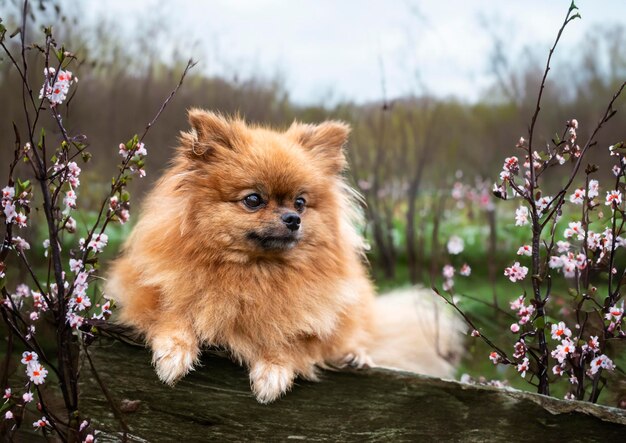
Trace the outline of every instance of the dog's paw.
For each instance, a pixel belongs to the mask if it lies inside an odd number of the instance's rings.
[[[264,362],[257,362],[251,367],[250,376],[251,388],[258,402],[263,404],[267,404],[272,402],[288,391],[291,387],[295,376],[294,371],[286,367]]]
[[[347,366],[358,369],[364,369],[374,367],[374,363],[370,356],[363,350],[359,350],[357,351],[348,353],[344,357],[341,362],[343,367]]]
[[[174,385],[178,380],[191,371],[198,357],[198,349],[196,344],[178,337],[164,337],[155,339],[152,343],[153,355],[152,362],[155,367],[157,375],[161,381],[169,385]]]

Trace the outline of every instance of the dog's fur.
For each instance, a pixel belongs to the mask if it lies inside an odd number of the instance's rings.
[[[120,321],[143,333],[151,349],[159,379],[171,385],[195,367],[203,344],[225,347],[237,361],[249,368],[252,390],[261,403],[271,402],[288,390],[297,375],[315,381],[317,367],[351,365],[361,367],[378,363],[372,355],[385,365],[439,375],[451,375],[452,368],[434,348],[435,331],[452,335],[456,325],[448,319],[417,321],[424,330],[405,340],[409,344],[395,348],[389,333],[391,323],[398,329],[397,313],[413,306],[415,295],[386,298],[377,301],[362,258],[363,243],[354,226],[354,194],[340,175],[347,164],[342,150],[350,130],[345,123],[330,121],[316,126],[294,123],[285,133],[247,125],[244,121],[195,109],[188,112],[192,131],[181,134],[181,142],[173,163],[146,198],[140,219],[127,241],[122,256],[111,265],[106,291],[120,305]],[[294,232],[285,228],[280,216],[296,212],[301,219],[301,227]],[[244,204],[244,198],[253,193],[261,195],[266,203],[254,211]],[[297,197],[307,200],[302,213],[293,208]],[[456,351],[453,340],[446,338],[443,352]],[[417,312],[434,312],[423,304]],[[390,308],[394,311],[383,317],[377,314]],[[423,353],[412,357],[411,347]]]

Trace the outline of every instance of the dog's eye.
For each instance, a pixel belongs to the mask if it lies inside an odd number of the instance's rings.
[[[257,209],[263,204],[263,200],[261,196],[256,193],[254,193],[247,196],[243,199],[244,204],[249,208],[253,209]]]
[[[301,212],[303,211],[306,204],[306,200],[302,197],[297,197],[294,203],[294,206],[297,211]]]

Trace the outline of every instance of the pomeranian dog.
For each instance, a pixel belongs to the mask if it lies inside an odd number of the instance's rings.
[[[347,164],[343,151],[350,129],[344,122],[329,121],[316,125],[294,123],[284,132],[246,124],[243,120],[192,108],[188,115],[192,130],[182,133],[173,163],[146,198],[140,218],[127,241],[121,256],[111,264],[106,291],[120,306],[119,321],[140,331],[151,348],[157,375],[164,383],[173,384],[197,365],[202,345],[225,347],[236,361],[248,367],[252,391],[260,403],[270,403],[290,389],[296,377],[317,381],[317,368],[351,366],[359,368],[377,365],[410,370],[436,376],[452,376],[455,358],[460,355],[459,322],[426,290],[376,297],[364,259],[364,241],[357,232],[356,194],[341,176]]]

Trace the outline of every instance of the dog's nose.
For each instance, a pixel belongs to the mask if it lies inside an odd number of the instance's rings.
[[[298,230],[301,223],[301,219],[299,215],[293,212],[289,212],[282,215],[281,214],[281,218],[284,223],[289,230],[294,231]]]

